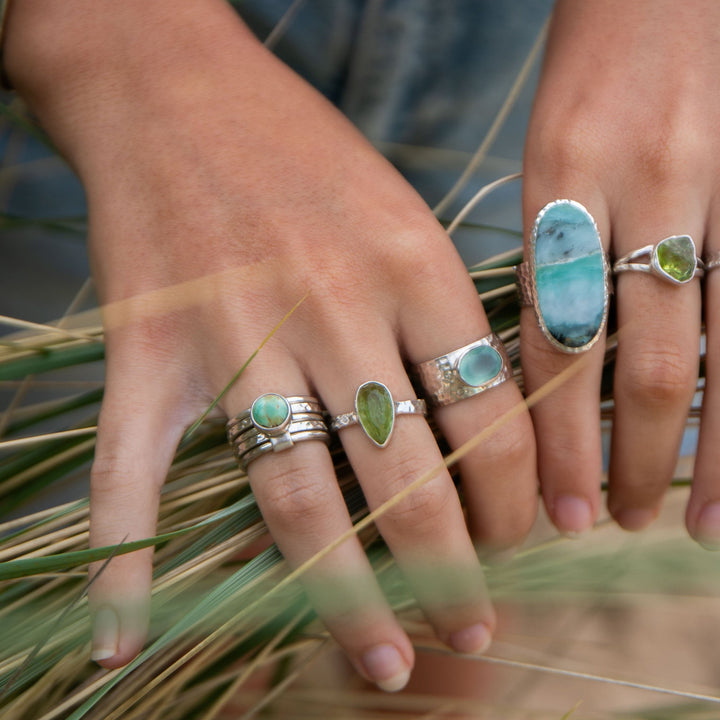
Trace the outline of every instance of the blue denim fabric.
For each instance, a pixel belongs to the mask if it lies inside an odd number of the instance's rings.
[[[552,7],[552,0],[315,0],[304,0],[275,50],[277,54],[327,96],[401,169],[432,204],[442,196],[484,137],[514,81]],[[494,153],[515,163],[508,171],[519,169],[525,127],[533,90],[530,86],[494,148]],[[262,39],[291,5],[291,0],[239,0],[235,4],[242,16]],[[446,151],[445,156],[425,150]]]

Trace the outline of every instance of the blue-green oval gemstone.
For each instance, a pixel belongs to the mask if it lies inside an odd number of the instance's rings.
[[[265,428],[270,429],[278,427],[283,424],[290,414],[290,408],[288,402],[283,396],[272,393],[267,393],[257,398],[253,404],[251,410],[251,418],[254,423],[261,428]]]
[[[480,345],[469,350],[460,360],[458,364],[458,372],[462,380],[467,384],[474,387],[478,387],[488,382],[498,375],[502,368],[502,358],[496,349],[487,345]]]
[[[544,332],[563,349],[577,351],[592,343],[603,329],[607,315],[606,270],[601,240],[593,218],[581,204],[569,200],[559,200],[548,204],[538,215],[533,234],[531,251],[533,255],[535,284],[540,324]]]

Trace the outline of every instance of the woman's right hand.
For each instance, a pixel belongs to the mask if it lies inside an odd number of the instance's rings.
[[[100,7],[94,0],[24,0],[11,6],[5,58],[9,76],[83,180],[88,196],[92,266],[104,309],[107,349],[107,379],[91,481],[91,545],[106,546],[154,535],[160,490],[182,433],[228,382],[272,328],[302,297],[306,298],[221,401],[223,411],[232,418],[263,392],[317,396],[332,415],[352,410],[356,388],[366,380],[381,380],[398,400],[415,397],[404,366],[444,354],[486,335],[491,330],[473,285],[450,240],[419,197],[336,110],[262,47],[223,0],[177,2],[132,0]],[[444,469],[381,516],[376,523],[439,638],[462,653],[486,649],[495,623],[474,543],[493,549],[515,547],[535,518],[537,497],[534,439],[529,415],[524,411],[463,459],[461,467],[470,532],[451,477]],[[383,597],[359,541],[354,536],[316,564],[304,578],[317,612],[360,673],[387,690],[402,687],[414,662],[411,643]],[[267,453],[249,465],[249,479],[267,525],[290,565],[298,566],[352,527],[325,444],[305,441],[283,453]],[[90,588],[94,619],[93,656],[105,667],[121,667],[139,651],[145,638],[152,570],[150,550],[116,556]],[[371,509],[379,506],[443,460],[428,424],[420,416],[400,416],[391,443],[383,450],[372,445],[357,426],[343,429],[340,437]],[[437,422],[453,447],[459,446],[523,399],[512,381],[436,412]]]

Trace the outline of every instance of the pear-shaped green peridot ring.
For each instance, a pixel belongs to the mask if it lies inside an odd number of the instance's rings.
[[[338,415],[332,418],[330,429],[337,431],[349,426],[359,424],[366,435],[377,447],[383,448],[387,446],[393,432],[396,416],[403,414],[416,414],[425,415],[427,411],[426,402],[421,399],[415,399],[403,401],[394,401],[390,390],[382,383],[378,381],[368,381],[359,386],[356,392],[354,411]]]
[[[695,244],[689,235],[675,235],[666,238],[654,245],[647,245],[622,257],[615,262],[613,269],[615,273],[631,271],[637,271],[651,274],[673,284],[680,285],[688,283],[694,278],[702,275],[704,268],[703,260],[697,257]]]
[[[500,340],[495,334],[491,333],[484,337],[449,353],[416,365],[415,369],[431,403],[437,406],[444,406],[476,395],[498,385],[512,377],[512,369],[506,352]]]

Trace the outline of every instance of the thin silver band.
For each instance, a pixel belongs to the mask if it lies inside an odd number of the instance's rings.
[[[708,272],[720,266],[720,251],[716,251],[707,255],[706,254],[706,258],[703,262],[705,272]]]
[[[267,452],[277,451],[269,441],[253,448],[237,458],[242,469],[246,471],[248,466],[251,462]],[[330,436],[326,428],[325,430],[307,430],[294,433],[292,435],[293,444],[298,442],[309,441],[319,441],[329,445],[330,440]]]
[[[425,400],[421,399],[411,399],[413,400],[398,401],[394,401],[395,415],[408,414],[412,414],[427,415],[427,404]],[[355,411],[351,411],[333,417],[330,424],[330,430],[337,431],[360,422]]]
[[[472,397],[504,382],[512,377],[512,367],[502,342],[493,332],[481,339],[438,357],[416,365],[415,369],[432,405],[443,406]],[[468,358],[479,348],[490,348],[490,358],[499,364],[497,372],[486,378],[471,379],[463,366],[463,360]]]
[[[318,400],[311,396],[289,396],[285,398],[290,407],[293,417],[299,413],[313,413],[322,414],[322,408]],[[226,426],[228,437],[231,441],[240,434],[244,432],[249,428],[254,426],[251,417],[250,407],[229,420]]]
[[[255,431],[238,438],[233,443],[234,450],[237,456],[241,456],[253,449],[269,442],[275,450],[279,450],[283,440],[278,444],[279,438],[267,436],[257,431]],[[320,415],[312,419],[298,420],[293,419],[287,433],[290,440],[290,445],[294,443],[295,437],[298,433],[313,430],[320,430],[327,431],[327,425]]]

